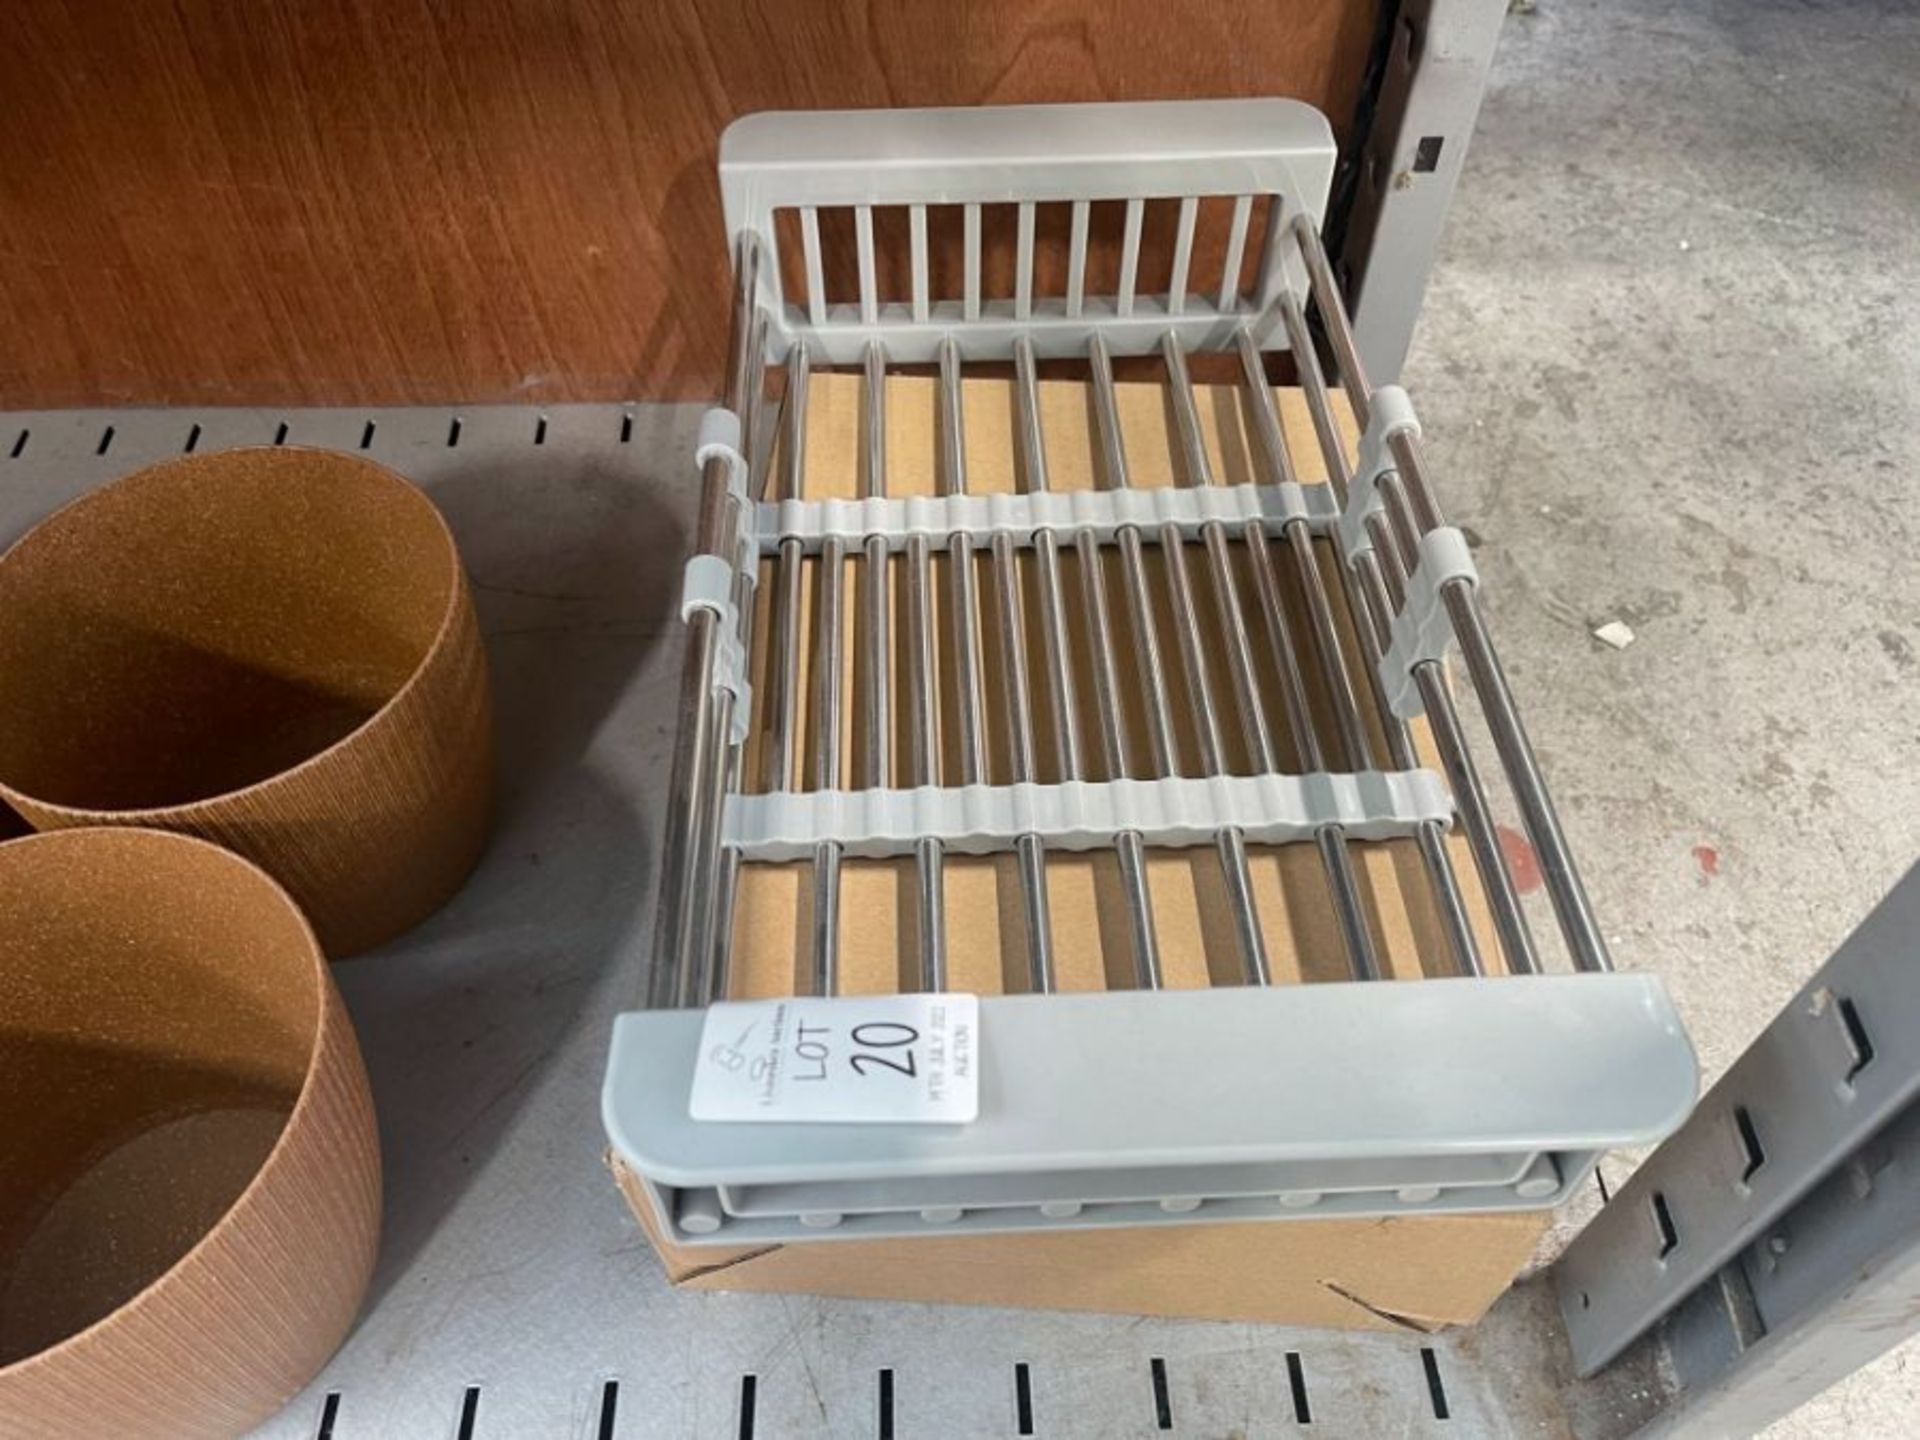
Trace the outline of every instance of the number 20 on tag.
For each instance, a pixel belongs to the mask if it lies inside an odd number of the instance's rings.
[[[978,1114],[978,1000],[973,995],[935,994],[868,997],[799,997],[715,1004],[706,1015],[691,1093],[690,1116],[699,1121],[779,1123],[967,1123]]]

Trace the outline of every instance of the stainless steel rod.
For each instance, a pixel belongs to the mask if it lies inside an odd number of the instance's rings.
[[[937,653],[932,598],[932,562],[928,538],[915,534],[907,544],[908,569],[903,618],[908,632],[909,785],[935,785],[941,782]],[[922,837],[915,844],[918,902],[917,915],[920,946],[920,985],[927,992],[944,991],[948,981],[944,890],[944,844],[936,837]]]
[[[823,547],[816,573],[818,582],[812,662],[814,754],[812,789],[839,789],[840,676],[842,661],[840,599],[844,565],[844,543],[835,539]],[[806,639],[801,622],[805,562],[800,541],[790,538],[780,544],[776,576],[779,593],[779,630],[769,788],[786,789],[797,784],[796,761],[802,738],[799,666]],[[813,901],[809,982],[813,994],[832,995],[838,984],[840,845],[830,839],[816,843],[812,865]],[[782,450],[782,493],[789,498],[805,498],[811,355],[802,340],[789,350]]]
[[[1122,585],[1131,629],[1145,683],[1145,720],[1152,773],[1159,778],[1176,774],[1171,702],[1147,585],[1141,535],[1136,525],[1120,527],[1115,539],[1122,558]],[[1119,418],[1110,359],[1103,340],[1096,330],[1090,341],[1097,434],[1108,488],[1132,489]],[[1121,722],[1117,707],[1111,718],[1116,728]]]
[[[1480,875],[1508,972],[1533,975],[1541,970],[1537,947],[1507,864],[1490,800],[1459,717],[1445,668],[1436,661],[1415,667],[1412,677],[1422,697],[1422,705]],[[1380,615],[1392,615],[1404,602],[1407,575],[1388,525],[1377,515],[1367,521],[1373,571],[1384,597],[1378,607]]]
[[[1082,602],[1092,626],[1095,643],[1091,657],[1096,731],[1099,741],[1104,779],[1136,778],[1131,746],[1125,724],[1112,615],[1105,578],[1103,553],[1092,533],[1082,530],[1075,536],[1082,584]],[[1157,668],[1157,652],[1152,668]]]
[[[1445,827],[1436,820],[1421,824],[1417,837],[1435,903],[1456,967],[1462,975],[1484,975],[1484,964],[1447,846]],[[1355,606],[1360,619],[1357,629],[1369,672],[1378,675],[1390,637],[1387,618],[1393,613],[1385,592],[1377,555],[1363,551],[1350,565]],[[1420,763],[1406,723],[1390,708],[1377,685],[1372,687],[1379,719],[1393,765],[1402,771],[1416,768]]]
[[[1344,507],[1351,479],[1351,468],[1346,458],[1346,446],[1332,407],[1327,388],[1301,306],[1291,291],[1283,288],[1279,300],[1280,312],[1294,362],[1297,380],[1308,403],[1310,418],[1327,470],[1327,482],[1332,488],[1336,500]]]
[[[667,811],[667,842],[663,851],[657,921],[647,987],[648,1008],[672,1008],[680,1006],[695,910],[687,888],[694,850],[701,841],[698,812],[706,773],[718,767],[719,757],[714,753],[712,673],[715,659],[718,621],[711,611],[702,609],[691,616],[682,668],[678,724]]]
[[[812,789],[832,792],[841,788],[840,742],[843,680],[842,595],[845,562],[844,541],[829,536],[821,550],[812,676],[814,691],[814,760]],[[834,896],[817,893],[825,884],[824,873],[837,877],[838,842],[826,839],[816,846],[816,935],[826,942],[816,947],[815,966],[816,994],[832,994],[837,958],[837,930],[830,925],[823,929],[820,920],[838,914]]]
[[[1446,841],[1445,826],[1431,820],[1418,827],[1417,839],[1437,910],[1457,969],[1464,975],[1483,975],[1484,967]],[[1358,623],[1356,627],[1368,673],[1378,676],[1389,641],[1392,606],[1388,603],[1377,556],[1365,550],[1347,562],[1348,592]],[[1242,329],[1237,338],[1245,384],[1257,395],[1253,407],[1262,446],[1281,481],[1297,479],[1278,410],[1266,381],[1260,353],[1249,331]],[[1377,683],[1368,687],[1375,700],[1375,714],[1386,742],[1389,758],[1396,769],[1411,770],[1419,764],[1406,723],[1392,711]],[[1336,454],[1345,461],[1338,437],[1322,427],[1330,417],[1324,403],[1309,407],[1324,452],[1331,439]],[[1328,475],[1336,496],[1345,500],[1348,479],[1337,468]],[[1289,326],[1290,343],[1305,330]]]
[[[1321,676],[1331,701],[1335,727],[1349,770],[1356,771],[1372,768],[1371,743],[1363,721],[1331,603],[1310,530],[1305,520],[1293,520],[1282,527],[1282,538],[1295,565],[1307,610],[1311,637],[1320,662]]]
[[[1181,772],[1175,749],[1171,698],[1145,566],[1142,537],[1138,528],[1130,525],[1118,530],[1115,541],[1120,554],[1122,590],[1130,630],[1145,684],[1144,709],[1149,763],[1154,776],[1174,776]]]
[[[697,1003],[710,1004],[727,998],[730,993],[734,911],[743,856],[737,847],[725,846],[720,849],[718,875],[713,888],[712,918],[709,922],[709,955],[705,985],[694,985]],[[768,316],[755,308],[741,379],[747,387],[744,407],[740,412],[742,452],[749,469],[749,492],[755,501],[762,499],[769,479],[767,467],[759,464],[759,442],[765,396],[764,363]],[[733,599],[739,620],[741,653],[752,657],[757,614],[755,599],[759,579],[757,555],[751,562],[755,568],[737,571],[733,586]],[[737,793],[744,787],[745,745],[731,746],[724,792]]]
[[[1327,767],[1308,698],[1303,674],[1276,569],[1266,541],[1265,528],[1255,521],[1247,526],[1246,540],[1256,589],[1282,689],[1282,697],[1288,716],[1290,730],[1303,773],[1324,772]]]
[[[755,501],[764,500],[771,481],[771,445],[766,444],[765,418],[768,393],[766,382],[766,344],[770,327],[770,317],[755,305],[750,340],[750,348],[744,377],[747,387],[747,405],[741,413],[743,455],[749,467],[751,492]]]
[[[1175,637],[1193,706],[1204,772],[1226,774],[1218,721],[1212,699],[1184,551],[1177,527],[1168,527],[1161,540],[1175,620]],[[1157,773],[1166,777],[1180,773],[1171,738],[1171,708],[1156,639],[1138,528],[1129,525],[1118,532],[1125,586],[1136,640],[1148,682],[1149,737]],[[1231,826],[1216,831],[1216,849],[1221,860],[1243,974],[1252,985],[1270,984],[1270,969],[1253,894],[1243,834]],[[1089,343],[1096,416],[1110,486],[1117,489],[1131,488],[1110,357],[1102,337],[1096,332]]]
[[[1154,777],[1179,775],[1179,763],[1173,754],[1173,702],[1167,691],[1167,671],[1160,650],[1160,628],[1154,624],[1154,604],[1146,586],[1146,558],[1140,546],[1140,527],[1132,524],[1120,527],[1115,539],[1119,555],[1119,585],[1127,606],[1127,617],[1146,690],[1146,749]],[[1106,465],[1106,481],[1112,490],[1133,490],[1133,475],[1127,466],[1127,448],[1119,430],[1119,400],[1114,392],[1114,366],[1097,331],[1091,340],[1094,419]]]
[[[754,386],[759,382],[760,359],[753,344],[758,331],[756,299],[763,258],[761,247],[752,232],[741,232],[735,259],[735,282],[730,319],[725,404],[744,422],[751,411]],[[742,519],[730,490],[731,469],[723,459],[716,457],[704,468],[696,535],[697,553],[717,555],[732,561]]]
[[[818,791],[836,791],[842,788],[841,727],[844,674],[842,598],[846,556],[844,540],[830,536],[823,543],[819,559],[816,637],[812,663],[815,703],[813,788]],[[825,839],[815,845],[812,993],[830,997],[838,988],[839,936],[839,900],[842,847],[837,840]]]
[[[695,795],[695,813],[690,832],[697,842],[686,870],[692,916],[687,931],[687,959],[681,968],[676,1003],[680,1008],[701,1005],[711,985],[708,976],[718,918],[717,903],[721,849],[719,838],[728,763],[727,755],[734,703],[731,692],[717,692],[710,714],[712,733],[707,746],[714,759],[712,777]]]
[[[796,781],[796,753],[800,732],[799,666],[804,642],[801,628],[804,563],[802,542],[796,538],[784,538],[779,545],[775,579],[776,637],[774,680],[768,702],[773,721],[772,732],[765,754],[764,787],[771,792],[794,789]]]
[[[1182,540],[1176,526],[1168,526],[1161,547],[1167,570],[1177,646],[1195,717],[1203,773],[1216,776],[1229,773],[1201,635]],[[1224,827],[1217,832],[1216,845],[1222,861],[1243,972],[1249,985],[1271,984],[1270,968],[1253,894],[1244,835],[1236,828]]]
[[[799,670],[803,650],[802,615],[804,571],[803,544],[797,537],[780,540],[776,565],[774,681],[768,703],[772,721],[771,743],[766,748],[763,785],[770,792],[787,791],[796,785],[796,752],[801,733]],[[788,354],[782,424],[780,497],[800,500],[805,490],[805,423],[810,371],[809,354],[805,341],[796,341]]]
[[[1322,772],[1328,769],[1307,694],[1297,647],[1264,526],[1256,521],[1246,526],[1246,539],[1258,596],[1282,689],[1282,696],[1304,774]],[[1358,980],[1379,978],[1378,961],[1342,827],[1328,825],[1316,833],[1316,845],[1325,870],[1336,919],[1340,927],[1351,971]]]
[[[1231,547],[1225,524],[1216,520],[1202,526],[1201,534],[1208,561],[1217,623],[1228,647],[1227,668],[1248,760],[1260,771],[1277,772],[1280,766],[1276,744],[1258,692],[1252,642],[1233,572]],[[1175,425],[1185,464],[1187,484],[1195,488],[1212,488],[1216,482],[1201,429],[1186,359],[1174,335],[1165,336],[1161,347],[1167,368]],[[1162,546],[1180,545],[1179,527],[1170,525],[1162,529]]]
[[[964,784],[982,784],[988,781],[982,689],[979,618],[971,539],[962,531],[950,536],[951,620],[954,638],[961,721],[961,758]],[[1012,538],[1004,535],[997,538],[991,550],[999,610],[1000,670],[1007,698],[1011,765],[1015,784],[1031,781],[1034,772],[1030,690]],[[1024,903],[1030,990],[1048,994],[1055,988],[1049,898],[1043,841],[1035,834],[1016,836],[1015,849]],[[945,494],[962,495],[967,491],[961,361],[957,343],[948,338],[940,349],[942,486]]]
[[[1077,702],[1057,538],[1050,529],[1035,535],[1036,575],[1041,597],[1041,633],[1049,680],[1056,772],[1061,780],[1086,779],[1079,740]],[[1080,558],[1086,603],[1095,642],[1095,684],[1104,775],[1114,779],[1130,774],[1126,737],[1119,705],[1115,655],[1099,551],[1089,534],[1080,535]],[[1143,843],[1137,831],[1116,835],[1116,851],[1126,909],[1135,981],[1142,988],[1159,988],[1162,976]],[[1015,343],[1017,430],[1028,491],[1042,494],[1051,488],[1040,419],[1036,364],[1030,339],[1022,335]]]
[[[1508,972],[1523,975],[1540,973],[1541,965],[1537,947],[1514,886],[1485,787],[1465,737],[1444,673],[1437,664],[1417,667],[1414,677],[1476,863]]]
[[[1028,989],[1031,994],[1051,994],[1056,988],[1052,949],[1050,899],[1044,845],[1040,835],[1029,833],[1015,837],[1016,862],[1019,871],[1028,948]]]
[[[1382,978],[1378,957],[1372,946],[1371,933],[1365,917],[1365,909],[1343,832],[1338,826],[1322,826],[1316,832],[1316,840],[1324,865],[1332,881],[1329,887],[1337,924],[1346,946],[1354,979],[1358,981],[1376,981]]]
[[[1035,578],[1040,597],[1040,632],[1045,665],[1054,772],[1059,780],[1083,779],[1078,726],[1078,711],[1058,539],[1050,528],[1035,535]],[[1044,493],[1051,488],[1040,415],[1036,367],[1031,339],[1023,334],[1015,342],[1017,436],[1025,487],[1029,493]]]
[[[718,818],[730,766],[726,740],[731,721],[731,696],[714,693],[717,618],[703,610],[690,623],[668,796],[668,823],[662,846],[659,903],[647,988],[647,1004],[657,1008],[698,1004],[704,992],[703,975],[712,954],[714,872],[719,861]],[[754,341],[761,249],[750,231],[739,238],[735,260],[735,284],[730,326],[727,402],[739,416],[749,415],[752,387],[758,380]],[[716,456],[704,466],[697,531],[698,552],[734,559],[741,518],[729,488],[730,472],[724,459]]]
[[[963,785],[982,784],[986,779],[986,755],[976,578],[971,535],[958,530],[949,537],[947,619],[957,690],[958,748]],[[952,496],[966,494],[963,418],[958,346],[950,339],[943,342],[940,354],[940,492]]]
[[[1307,608],[1310,629],[1327,693],[1331,696],[1336,728],[1346,754],[1348,770],[1356,772],[1373,767],[1364,728],[1359,719],[1357,704],[1310,533],[1305,521],[1293,521],[1282,527],[1282,539],[1293,556]],[[1339,842],[1337,849],[1342,861],[1334,871],[1334,898],[1356,979],[1372,980],[1381,978],[1380,964],[1367,928],[1346,846]],[[1322,854],[1332,854],[1342,836],[1325,837],[1323,831]]]
[[[1508,682],[1479,609],[1477,593],[1466,581],[1454,581],[1440,588],[1467,669],[1541,867],[1543,879],[1576,968],[1586,971],[1612,970],[1611,958]],[[1346,311],[1317,231],[1301,216],[1293,229],[1356,422],[1364,428],[1370,414],[1371,390]],[[1419,439],[1405,432],[1388,442],[1421,534],[1443,524],[1437,498],[1427,476]]]
[[[1277,750],[1265,721],[1254,674],[1252,647],[1233,577],[1226,526],[1214,521],[1203,528],[1203,538],[1209,550],[1223,631],[1227,635],[1250,751],[1262,770],[1275,773],[1281,768]],[[1351,973],[1359,980],[1380,979],[1380,961],[1366,917],[1342,826],[1321,826],[1316,837]],[[1215,481],[1201,431],[1185,358],[1174,335],[1166,336],[1162,346],[1173,391],[1174,412],[1191,484],[1211,486]],[[1259,553],[1254,562],[1272,579],[1265,527],[1257,522],[1246,526],[1248,548]],[[1288,697],[1288,711],[1312,729],[1303,690]],[[1269,624],[1286,622],[1275,587],[1271,606],[1263,599]],[[1283,664],[1294,664],[1293,679],[1298,683],[1297,657],[1290,636],[1278,642],[1286,650]],[[1342,673],[1329,689],[1348,684],[1337,650],[1331,652]],[[1296,528],[1308,544],[1311,561],[1311,540],[1303,521]],[[1319,609],[1330,613],[1324,594],[1319,595]],[[1364,751],[1353,768],[1365,768]]]
[[[1436,910],[1458,973],[1472,977],[1483,976],[1486,972],[1464,895],[1460,888],[1447,845],[1446,830],[1438,821],[1422,822],[1416,835],[1424,866],[1429,876],[1445,876],[1445,883],[1435,882],[1432,892]]]
[[[1082,530],[1076,536],[1083,603],[1093,638],[1091,655],[1096,725],[1104,779],[1137,778],[1124,718],[1114,628],[1104,570],[1104,553],[1091,532]],[[1135,984],[1142,989],[1159,989],[1164,979],[1153,914],[1143,840],[1137,832],[1123,832],[1116,837],[1117,861],[1128,906]],[[1117,416],[1109,415],[1099,428],[1109,482],[1116,472],[1125,473],[1125,458],[1119,444]],[[1157,644],[1149,630],[1147,643],[1152,649],[1146,668],[1155,680],[1161,674]],[[1030,351],[1024,373],[1031,382],[1033,370]],[[1103,400],[1110,405],[1113,398],[1110,393]]]
[[[727,846],[722,849],[715,891],[715,909],[718,919],[712,941],[712,955],[703,998],[696,1003],[710,1004],[727,999],[730,993],[732,950],[731,930],[743,857],[738,847]]]
[[[1440,588],[1468,671],[1538,859],[1540,872],[1577,970],[1603,972],[1613,970],[1609,948],[1571,855],[1562,826],[1471,587],[1450,585]]]
[[[1367,377],[1332,269],[1319,234],[1309,219],[1303,214],[1295,216],[1293,226],[1294,238],[1308,274],[1310,292],[1320,308],[1339,377],[1350,390],[1349,401],[1357,404],[1354,412],[1356,423],[1363,428],[1367,422],[1367,407],[1373,387]]]
[[[864,540],[862,652],[865,671],[863,785],[868,788],[886,788],[891,784],[890,619],[889,550],[885,536],[873,533]],[[866,352],[866,414],[864,495],[879,499],[887,494],[886,353],[880,342],[872,342]]]
[[[1465,831],[1509,973],[1530,974],[1539,969],[1537,951],[1507,865],[1485,788],[1471,755],[1444,672],[1438,661],[1415,666],[1413,677]],[[1351,470],[1332,410],[1330,398],[1299,307],[1290,293],[1282,296],[1282,311],[1296,366],[1336,498],[1344,504],[1351,483]],[[1367,523],[1380,587],[1361,587],[1372,609],[1371,619],[1383,653],[1392,615],[1403,601],[1405,573],[1399,543],[1378,516]]]
[[[1016,554],[1012,536],[1003,532],[994,536],[991,547],[996,595],[996,614],[1008,727],[1008,755],[1013,784],[1031,783],[1035,778],[1035,751],[1032,720],[1032,702]]]
[[[1049,682],[1048,691],[1054,774],[1060,780],[1083,779],[1076,687],[1069,646],[1063,574],[1057,538],[1050,529],[1036,535],[1035,579],[1041,598],[1041,627],[1042,645]]]
[[[1032,710],[1023,614],[1020,607],[1016,554],[1011,535],[997,534],[992,545],[1000,647],[999,665],[1005,692],[1012,782],[1018,784],[1031,783],[1035,778]],[[1017,836],[1016,849],[1026,907],[1028,942],[1028,987],[1034,993],[1050,993],[1056,989],[1044,844],[1037,834]]]
[[[1094,699],[1104,778],[1135,778],[1120,692],[1113,621],[1105,583],[1103,554],[1092,532],[1082,531],[1076,537],[1084,605],[1094,640],[1092,659]],[[1142,989],[1159,989],[1164,980],[1152,911],[1143,840],[1137,832],[1123,832],[1116,836],[1117,859],[1128,904],[1135,984]],[[1157,650],[1151,665],[1157,673]]]
[[[1169,599],[1174,622],[1175,646],[1190,701],[1202,774],[1215,775],[1228,773],[1222,728],[1212,692],[1212,677],[1201,632],[1182,535],[1177,525],[1167,525],[1160,533],[1160,554],[1167,574]]]
[[[921,988],[930,994],[944,991],[947,981],[944,888],[944,844],[938,838],[922,838],[915,842],[915,855],[917,879],[917,924],[921,950]]]
[[[930,547],[925,535],[914,535],[907,541],[907,571],[903,602],[909,735],[907,784],[917,787],[939,783],[940,752]],[[938,838],[922,837],[915,846],[918,887],[918,924],[921,989],[930,992],[945,990],[947,972],[944,897],[944,846]]]

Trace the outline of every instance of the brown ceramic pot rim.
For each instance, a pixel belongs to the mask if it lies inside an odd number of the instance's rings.
[[[0,777],[0,795],[77,824],[92,822],[132,828],[167,826],[186,816],[266,792],[348,750],[399,707],[421,683],[423,676],[442,653],[461,615],[464,578],[457,542],[443,514],[421,488],[392,468],[363,457],[321,447],[295,446],[246,446],[194,456],[177,457],[141,468],[70,501],[43,518],[0,554],[0,568],[47,527],[133,479],[177,467],[187,467],[221,455],[260,452],[314,456],[358,467],[390,482],[427,512],[439,537],[444,541],[450,574],[446,606],[429,646],[401,685],[372,714],[346,734],[292,766],[241,787],[171,805],[133,809],[105,809],[41,800]]]
[[[0,1381],[42,1364],[52,1364],[105,1334],[131,1313],[146,1306],[195,1262],[212,1241],[231,1227],[283,1165],[283,1157],[312,1105],[314,1083],[335,1001],[330,1000],[331,975],[323,950],[305,914],[278,882],[254,863],[212,842],[170,831],[118,826],[73,828],[35,834],[0,842],[0,857],[19,846],[66,845],[77,849],[102,836],[195,848],[216,854],[250,882],[259,884],[288,912],[309,955],[311,978],[316,994],[314,1028],[308,1040],[305,1066],[298,1095],[269,1151],[243,1190],[185,1253],[131,1297],[89,1325],[46,1348],[0,1367]]]

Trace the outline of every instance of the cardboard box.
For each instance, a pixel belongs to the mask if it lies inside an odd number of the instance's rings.
[[[1547,1222],[1539,1213],[1312,1220],[876,1240],[825,1240],[747,1249],[677,1246],[662,1242],[644,1189],[615,1157],[612,1172],[676,1289],[781,1292],[840,1297],[1245,1321],[1425,1333],[1478,1320],[1530,1259]]]
[[[662,1244],[640,1186],[615,1161],[615,1173],[677,1286],[1420,1330],[1475,1320],[1528,1260],[1548,1220],[1542,1213],[1308,1220],[881,1240],[823,1240],[738,1251]],[[1011,856],[949,857],[945,866],[950,989],[987,995],[1023,988],[1027,965],[1020,881]],[[1242,983],[1219,863],[1211,849],[1149,851],[1148,876],[1168,988]],[[1314,846],[1251,847],[1250,874],[1275,984],[1346,980],[1338,926]],[[1047,864],[1057,988],[1087,991],[1131,984],[1132,962],[1113,855],[1050,853]],[[912,860],[846,860],[841,877],[841,992],[882,994],[914,986],[917,950]],[[734,917],[731,993],[741,998],[795,993],[809,969],[812,876],[806,864],[743,866]],[[1350,846],[1384,973],[1402,984],[1447,971],[1451,961],[1412,841]],[[812,376],[804,495],[857,496],[863,400],[859,376]],[[935,382],[896,375],[887,384],[889,495],[936,493]],[[985,377],[965,382],[966,452],[970,493],[1017,490],[1012,383]],[[1090,489],[1096,482],[1088,387],[1079,382],[1042,382],[1041,405],[1052,489]],[[1180,483],[1163,388],[1122,384],[1118,400],[1133,484],[1144,487]],[[1218,479],[1238,483],[1254,475],[1242,398],[1233,387],[1199,387],[1196,395]],[[841,772],[854,787],[868,784],[857,739],[863,684],[854,627],[864,604],[862,562],[846,562]],[[753,721],[743,772],[750,787],[769,784],[773,572],[768,562],[758,589]],[[1324,469],[1300,393],[1278,391],[1293,461],[1303,484],[1323,480]],[[1055,780],[1035,615],[1028,608],[1039,780]],[[1452,838],[1455,869],[1491,968],[1499,955],[1465,841]],[[1197,747],[1171,638],[1164,637],[1182,768],[1198,774]],[[990,779],[1009,780],[1004,711],[991,663],[986,672]],[[1208,567],[1190,546],[1190,567],[1211,653],[1222,654]],[[946,741],[957,733],[945,618],[937,615]],[[797,771],[786,783],[806,785],[817,743],[804,702]],[[811,638],[818,563],[806,561],[801,634]],[[901,667],[899,602],[903,561],[889,566],[896,668]],[[1284,715],[1277,673],[1257,676],[1271,718]],[[1223,718],[1231,763],[1250,769],[1229,709]],[[1338,559],[1321,543],[1317,559],[1338,602]],[[1158,546],[1148,546],[1149,578],[1167,612]],[[1337,604],[1351,668],[1360,669],[1351,617]],[[994,593],[984,554],[977,592],[986,615]],[[1423,723],[1412,736],[1426,763],[1438,768]],[[937,556],[933,601],[944,600],[946,555]],[[1392,1065],[1392,1055],[1357,1055],[1355,1064]],[[1310,663],[1311,703],[1328,703]],[[804,643],[799,694],[812,695]],[[1092,687],[1084,673],[1078,687],[1083,713]],[[892,753],[907,753],[905,732],[896,729]],[[1290,606],[1304,604],[1296,583],[1287,583]],[[958,755],[947,754],[944,773],[958,775]]]

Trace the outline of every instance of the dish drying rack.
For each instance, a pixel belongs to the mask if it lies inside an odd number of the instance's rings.
[[[617,1019],[602,1105],[616,1160],[639,1180],[662,1238],[686,1244],[1553,1207],[1610,1147],[1653,1143],[1681,1123],[1698,1083],[1691,1047],[1657,978],[1615,973],[1483,617],[1467,542],[1442,517],[1406,393],[1369,384],[1318,230],[1336,154],[1324,117],[1295,101],[1245,101],[754,115],[726,132],[719,176],[735,261],[728,397],[700,429],[700,527],[684,590],[687,648],[647,1007]],[[1027,992],[980,998],[980,1117],[968,1125],[707,1124],[688,1114],[706,1007],[733,994],[734,906],[748,865],[809,861],[812,900],[800,994],[840,993],[841,872],[847,859],[898,857],[913,868],[913,989],[949,986],[944,875],[952,856],[1011,854],[1019,875]],[[1109,851],[1119,876],[1131,985],[1065,994],[1055,971],[1048,856]],[[1346,981],[1275,984],[1249,858],[1272,846],[1312,846],[1334,918]],[[1165,847],[1215,852],[1239,983],[1171,988],[1147,870]],[[1395,983],[1383,964],[1354,857],[1381,840],[1412,846],[1440,941],[1418,983]],[[1573,974],[1546,974],[1446,666],[1456,647],[1539,868]],[[863,375],[862,455],[854,498],[809,498],[803,487],[811,376],[837,366]],[[931,367],[937,377],[938,493],[888,494],[887,378]],[[1160,366],[1182,484],[1135,486],[1115,365]],[[1016,493],[970,492],[964,399],[974,376],[1010,374]],[[1042,369],[1087,385],[1099,488],[1051,486]],[[1251,476],[1219,473],[1190,374],[1193,356],[1234,368]],[[1327,483],[1303,480],[1266,363],[1288,354]],[[850,212],[857,294],[830,298],[822,216]],[[939,294],[928,217],[952,206],[961,217],[959,294]],[[1088,294],[1096,206],[1121,215],[1113,293]],[[877,235],[904,211],[910,293],[888,298]],[[1012,218],[1012,293],[987,294],[988,219]],[[1173,214],[1164,288],[1140,285],[1148,216]],[[771,732],[748,764],[755,673]],[[990,749],[987,690],[998,688],[1005,744]],[[848,660],[867,677],[857,714],[845,714]],[[1065,254],[1048,253],[1042,224],[1062,212]],[[785,376],[777,418],[766,390],[769,370]],[[1200,245],[1203,205],[1226,228]],[[847,606],[848,564],[867,579]]]

